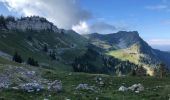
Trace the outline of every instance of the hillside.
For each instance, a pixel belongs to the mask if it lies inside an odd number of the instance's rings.
[[[169,77],[161,79],[160,78],[152,77],[132,77],[128,76],[122,77],[118,77],[110,75],[98,74],[77,73],[68,71],[56,70],[47,69],[30,66],[21,64],[6,60],[7,59],[0,58],[0,85],[1,89],[0,96],[1,99],[10,100],[29,100],[33,99],[40,100],[46,99],[53,100],[63,100],[67,99],[76,100],[95,100],[96,98],[100,100],[120,100],[124,99],[129,100],[137,100],[135,99],[141,100],[145,99],[146,100],[166,100],[169,98],[170,88],[169,83],[170,85],[170,81]],[[141,83],[145,88],[145,90],[139,93],[131,92],[133,91],[128,91],[124,92],[118,91],[119,87],[123,85],[126,86],[130,86],[137,83]],[[45,86],[44,88],[40,88],[40,91],[27,92],[26,90],[20,89],[19,83],[20,84],[30,84],[35,81],[36,79],[36,85]],[[62,84],[62,91],[58,92],[54,91],[50,91],[46,88],[46,84],[56,80],[60,80]],[[77,87],[81,84],[88,84],[88,86],[83,89],[77,89]],[[92,86],[94,88],[90,89],[88,88]],[[98,83],[98,79],[100,79],[99,81]]]
[[[95,33],[87,35],[84,36],[89,39],[90,42],[100,48],[104,49],[105,53],[109,55],[113,56],[117,58],[125,61],[127,60],[131,62],[142,66],[147,69],[149,74],[152,74],[152,68],[155,68],[161,61],[165,62],[168,66],[170,66],[168,60],[170,60],[170,58],[169,53],[164,52],[153,49],[139,36],[138,32],[134,31],[131,32],[121,31],[117,33],[103,35],[101,34]]]
[[[86,53],[82,56],[76,58],[74,63],[73,64],[73,68],[75,72],[81,72],[94,73],[98,73],[114,75],[119,76],[131,74],[133,70],[137,70],[139,66],[133,63],[131,63],[128,61],[123,61],[114,57],[106,55],[102,53],[102,50],[99,50],[101,49],[93,45],[88,45]]]
[[[38,60],[41,65],[44,66],[51,66],[63,64],[70,64],[74,59],[76,57],[80,55],[84,52],[86,48],[85,47],[87,43],[87,40],[83,37],[77,33],[71,30],[58,29],[58,28],[44,18],[43,18],[35,16],[31,17],[27,17],[15,20],[13,17],[11,17],[4,19],[4,24],[1,24],[0,33],[0,49],[1,53],[0,56],[9,59],[13,56],[15,52],[18,52],[23,58],[26,61],[28,57],[32,57],[37,60]],[[52,60],[49,56],[51,52],[53,53],[54,51],[56,60]],[[47,47],[48,51],[43,51],[43,50],[45,46]],[[6,57],[3,56],[6,55]]]

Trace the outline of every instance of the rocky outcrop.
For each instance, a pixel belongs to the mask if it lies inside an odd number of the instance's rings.
[[[24,31],[29,30],[40,31],[44,30],[42,31],[46,30],[55,32],[59,32],[59,29],[52,23],[48,21],[44,18],[39,17],[35,16],[31,17],[26,17],[19,19],[15,21],[8,21],[6,24],[7,29],[12,30],[20,30]]]

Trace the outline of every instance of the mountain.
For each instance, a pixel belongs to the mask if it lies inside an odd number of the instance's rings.
[[[53,66],[63,64],[71,64],[75,57],[76,57],[82,54],[86,50],[87,40],[82,36],[72,30],[66,30],[57,28],[57,27],[50,22],[43,18],[37,16],[29,17],[25,17],[18,19],[13,18],[15,17],[8,17],[6,18],[2,16],[0,18],[0,56],[4,58],[13,59],[11,58],[15,52],[18,52],[20,56],[21,55],[25,62],[27,61],[28,57],[32,57],[37,60],[41,65],[48,66]],[[55,54],[55,60],[51,60],[50,56],[50,52]],[[45,46],[48,48],[48,52],[43,50]]]
[[[105,54],[110,55],[116,58],[120,59],[124,61],[128,60],[129,61],[136,64],[141,65],[146,69],[147,69],[149,74],[152,74],[153,70],[153,68],[158,67],[158,65],[161,61],[165,63],[169,66],[170,66],[169,59],[170,61],[170,53],[165,52],[153,49],[152,48],[152,47],[147,44],[139,35],[138,32],[134,31],[127,32],[125,31],[120,31],[120,32],[109,34],[100,34],[96,33],[85,35],[86,38],[89,39],[89,42],[98,47],[103,49]]]
[[[44,18],[36,16],[28,17],[24,17],[17,19],[11,16],[7,17],[0,16],[0,57],[10,60],[16,51],[23,59],[26,64],[28,58],[31,57],[38,61],[41,66],[48,68],[57,68],[59,69],[80,71],[94,73],[104,73],[115,74],[119,70],[126,73],[131,71],[129,69],[135,68],[129,66],[143,66],[151,76],[154,68],[158,67],[158,64],[162,61],[166,63],[166,65],[170,66],[169,60],[170,58],[170,53],[157,50],[153,49],[139,36],[138,32],[134,31],[127,32],[125,31],[121,31],[116,33],[110,34],[100,34],[96,33],[85,35],[83,36],[77,33],[72,30],[68,30],[60,29]],[[77,69],[81,64],[82,70]],[[92,58],[98,58],[96,59],[90,59]],[[115,61],[117,63],[111,63]],[[82,67],[83,65],[86,70]]]

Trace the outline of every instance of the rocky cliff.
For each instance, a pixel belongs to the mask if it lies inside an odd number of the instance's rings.
[[[18,19],[14,20],[10,20],[6,21],[6,28],[10,30],[20,30],[24,31],[29,30],[40,31],[44,30],[42,31],[46,30],[55,32],[59,32],[60,30],[52,23],[48,21],[44,18],[42,18],[37,16],[33,16],[31,17],[25,17]]]

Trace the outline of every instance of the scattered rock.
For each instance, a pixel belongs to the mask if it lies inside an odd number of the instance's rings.
[[[33,83],[28,83],[21,85],[20,84],[21,89],[22,89],[28,92],[38,92],[42,90],[43,88],[40,84],[36,82],[31,82]]]
[[[55,82],[52,82],[48,88],[51,92],[52,91],[58,92],[62,91],[62,85],[61,81],[57,80],[53,81]]]
[[[76,88],[76,90],[88,90],[96,92],[94,91],[96,91],[94,86],[90,86],[87,84],[79,84]]]
[[[118,91],[120,91],[124,92],[129,90],[133,92],[138,93],[142,91],[144,91],[144,89],[143,85],[139,84],[136,84],[132,85],[133,86],[126,88],[128,87],[122,86],[120,87]]]

